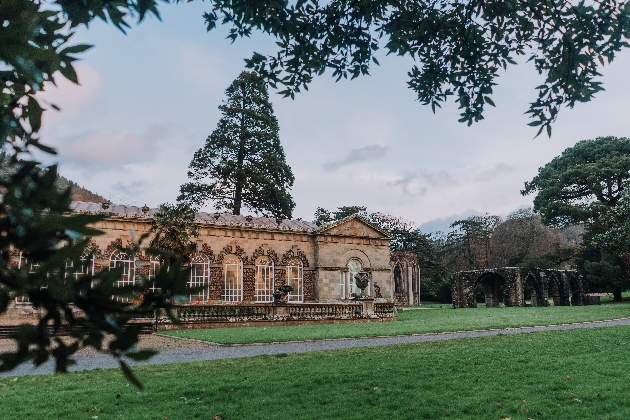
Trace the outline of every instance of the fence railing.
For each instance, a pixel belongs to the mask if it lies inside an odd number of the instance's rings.
[[[368,305],[362,302],[355,302],[351,303],[311,303],[278,305],[270,304],[218,305],[179,305],[175,307],[175,315],[180,321],[189,322],[228,322],[251,321],[298,320],[347,319],[374,318],[391,318],[396,316],[396,309],[394,303],[379,303]]]
[[[391,317],[396,316],[397,311],[394,303],[388,303],[376,303],[374,306],[374,313],[380,317]]]
[[[269,305],[178,305],[175,312],[177,318],[182,321],[205,320],[212,321],[249,320],[264,320],[273,318],[273,308]]]
[[[359,303],[355,303],[351,304],[311,304],[293,305],[289,306],[289,314],[291,318],[300,319],[336,319],[359,318],[363,317],[363,305]]]

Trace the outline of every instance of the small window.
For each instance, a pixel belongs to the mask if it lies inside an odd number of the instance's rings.
[[[242,263],[239,257],[235,255],[226,255],[224,258],[224,275],[225,277],[224,300],[228,302],[240,302],[243,298]]]
[[[261,256],[256,261],[255,290],[255,302],[270,302],[273,300],[274,280],[274,274],[273,272],[274,268],[272,260],[269,257]]]

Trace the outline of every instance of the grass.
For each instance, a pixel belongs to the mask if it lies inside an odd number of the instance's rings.
[[[220,412],[223,419],[447,419],[627,419],[630,415],[630,385],[627,379],[627,363],[630,358],[630,328],[626,326],[489,337],[417,344],[343,350],[135,368],[135,372],[146,387],[142,392],[128,384],[117,369],[16,378],[0,378],[0,419],[47,419],[58,418],[81,419],[209,419]]]
[[[204,329],[194,330],[176,330],[162,333],[171,336],[189,338],[224,344],[231,344],[277,342],[301,340],[313,340],[349,337],[384,336],[439,332],[556,324],[630,317],[630,302],[595,306],[571,307],[507,307],[487,309],[483,308],[471,309],[435,309],[399,311],[397,322],[385,322],[307,325],[303,326],[282,326]]]

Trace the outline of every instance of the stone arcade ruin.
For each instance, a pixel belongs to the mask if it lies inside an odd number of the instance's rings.
[[[501,301],[506,306],[530,306],[525,298],[527,290],[531,298],[531,306],[550,306],[548,301],[552,297],[554,306],[581,306],[589,303],[584,294],[581,282],[576,271],[570,270],[536,269],[526,270],[514,267],[455,272],[452,293],[452,300],[453,308],[477,308],[477,292],[478,286],[482,286],[486,307],[498,307]]]

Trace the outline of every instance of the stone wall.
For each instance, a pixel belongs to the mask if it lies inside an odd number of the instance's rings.
[[[483,289],[486,307],[498,307],[501,302],[506,306],[526,306],[525,289],[527,288],[531,296],[530,306],[549,306],[549,299],[553,299],[554,306],[567,306],[571,305],[580,306],[586,303],[581,282],[576,272],[572,270],[525,270],[513,267],[507,267],[483,270],[467,271],[455,273],[452,294],[453,308],[470,308],[477,307],[477,289],[480,284]]]
[[[392,287],[394,291],[393,299],[396,304],[401,305],[420,305],[420,270],[416,255],[408,252],[393,252],[390,256],[390,271],[392,279]]]

